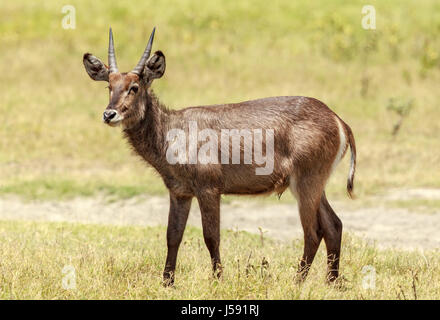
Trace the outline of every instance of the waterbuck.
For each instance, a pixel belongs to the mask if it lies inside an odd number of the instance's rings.
[[[127,73],[120,73],[117,68],[112,31],[110,27],[108,54],[108,66],[90,53],[83,54],[83,63],[88,74],[93,80],[109,82],[110,101],[103,115],[103,121],[110,126],[121,125],[125,137],[137,154],[156,170],[169,190],[170,204],[167,234],[168,251],[163,276],[165,285],[173,284],[178,250],[185,228],[193,197],[197,198],[201,213],[204,239],[212,260],[214,275],[220,277],[222,269],[219,249],[220,241],[220,199],[222,194],[253,195],[276,193],[281,194],[288,188],[297,199],[301,223],[304,231],[304,252],[299,264],[297,279],[303,280],[306,276],[322,239],[326,243],[328,259],[328,281],[334,281],[338,276],[342,230],[342,224],[327,200],[325,192],[325,185],[332,171],[345,154],[349,145],[351,150],[351,162],[347,185],[348,195],[352,196],[356,159],[355,141],[350,127],[323,103],[314,98],[298,96],[273,97],[231,104],[191,107],[179,110],[170,110],[160,103],[151,88],[153,80],[162,77],[165,71],[165,55],[159,50],[150,57],[155,28],[152,33],[143,55],[134,69]],[[274,132],[273,140],[267,135],[261,139],[261,147],[266,150],[266,158],[273,156],[273,168],[268,174],[257,174],[255,170],[263,165],[254,160],[246,162],[246,150],[256,151],[257,143],[249,149],[244,135],[239,140],[239,161],[232,159],[234,152],[232,146],[211,144],[210,151],[213,161],[182,161],[169,163],[169,146],[174,143],[168,134],[174,130],[187,134],[182,149],[191,148],[191,122],[200,130],[208,129],[221,135],[224,129],[232,129],[241,132],[247,130],[255,135],[263,130]],[[201,144],[200,137],[195,143],[198,149]],[[267,147],[270,141],[274,150]],[[215,161],[221,155],[222,161]]]

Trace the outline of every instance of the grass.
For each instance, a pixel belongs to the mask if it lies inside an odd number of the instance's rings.
[[[73,0],[68,3],[76,7],[76,30],[62,29],[62,4],[53,0],[36,3],[19,0],[1,3],[0,37],[2,44],[0,55],[0,108],[2,123],[0,129],[0,194],[17,194],[26,198],[58,199],[107,193],[119,197],[129,197],[143,193],[164,194],[165,188],[158,177],[130,152],[118,129],[112,130],[101,123],[100,116],[108,101],[104,83],[91,82],[82,67],[82,54],[89,51],[106,60],[108,26],[113,27],[120,70],[129,70],[137,62],[153,25],[158,26],[154,48],[163,50],[167,57],[167,74],[153,85],[162,102],[175,109],[190,105],[225,103],[276,95],[302,95],[315,97],[325,102],[350,124],[355,134],[358,147],[358,170],[356,190],[359,197],[380,193],[391,187],[440,187],[440,161],[438,133],[440,129],[439,89],[440,72],[439,1],[370,1],[377,11],[377,31],[367,31],[361,28],[362,1],[315,1],[311,2],[276,1],[268,8],[266,1],[211,1],[202,3],[186,0],[177,2],[164,1],[129,3],[114,1],[99,2],[92,7],[85,0]],[[348,156],[329,183],[328,192],[332,198],[345,198],[344,186],[348,167]],[[395,137],[390,133],[401,118],[387,107],[391,98],[404,103],[413,100],[414,106]]]
[[[91,4],[84,0],[69,0],[76,10],[76,30],[66,30],[61,27],[63,4],[53,0],[34,2],[16,0],[1,2],[0,49],[0,196],[11,194],[27,199],[62,199],[103,194],[113,199],[128,198],[141,194],[164,194],[166,190],[158,176],[131,152],[118,129],[112,130],[101,123],[101,115],[108,102],[106,84],[91,81],[82,66],[82,54],[89,51],[106,60],[108,26],[113,26],[119,68],[124,71],[132,68],[138,60],[153,26],[157,26],[154,50],[162,49],[167,57],[167,72],[153,86],[161,101],[171,108],[241,101],[269,96],[286,95],[312,96],[325,102],[349,124],[355,133],[358,152],[358,166],[355,191],[360,200],[355,205],[367,205],[390,188],[440,187],[440,123],[439,92],[440,70],[440,4],[437,0],[369,1],[377,11],[377,31],[367,31],[361,28],[361,11],[364,1],[273,1],[269,7],[266,1],[160,1],[124,2],[113,0]],[[303,242],[281,243],[266,238],[263,247],[258,236],[242,232],[222,231],[222,251],[225,273],[222,282],[210,277],[209,256],[198,229],[188,227],[179,256],[176,288],[167,290],[160,285],[165,255],[165,227],[152,228],[0,221],[0,298],[61,299],[313,299],[437,299],[440,291],[440,262],[438,251],[422,252],[415,251],[381,250],[349,234],[343,238],[342,273],[346,280],[341,288],[325,285],[325,251],[321,247],[308,280],[302,286],[294,285],[293,278]],[[346,156],[329,183],[327,193],[332,200],[344,199],[348,160]],[[404,199],[389,201],[385,205],[427,211],[438,209],[438,199]],[[376,287],[370,291],[362,288],[365,266],[373,266],[376,271]],[[65,266],[73,266],[76,276],[76,289],[62,289]],[[280,201],[293,201],[287,192]],[[274,196],[260,201],[274,201]]]
[[[343,237],[342,267],[343,283],[342,287],[330,286],[325,283],[325,254],[324,245],[320,248],[308,279],[301,286],[293,282],[297,262],[302,252],[302,241],[297,241],[287,244],[265,239],[263,246],[259,236],[243,232],[223,231],[221,250],[225,271],[223,279],[218,281],[211,276],[210,259],[199,229],[191,227],[187,229],[180,249],[176,274],[176,284],[174,288],[164,288],[161,284],[161,276],[166,254],[165,227],[129,227],[36,222],[0,221],[0,298],[9,299],[321,299],[437,299],[440,288],[440,259],[437,251],[429,252],[409,252],[394,250],[380,250],[348,234]],[[376,271],[375,287],[370,289],[363,288],[372,273],[368,273],[372,266]]]

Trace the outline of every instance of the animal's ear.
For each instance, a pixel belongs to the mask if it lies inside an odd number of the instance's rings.
[[[101,60],[89,53],[85,53],[83,57],[83,63],[85,67],[86,71],[91,78],[96,81],[109,81],[109,69]]]
[[[150,82],[154,79],[161,78],[163,75],[165,71],[166,65],[165,58],[164,54],[160,51],[156,51],[148,60],[146,63],[144,70],[144,76],[145,82],[149,83]]]

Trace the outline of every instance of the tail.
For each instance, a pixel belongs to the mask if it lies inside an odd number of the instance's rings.
[[[354,180],[356,167],[356,147],[354,137],[350,127],[347,125],[345,125],[346,130],[348,138],[348,143],[350,147],[351,153],[350,171],[347,180],[347,191],[350,198],[352,199],[355,197],[353,193],[354,184]]]

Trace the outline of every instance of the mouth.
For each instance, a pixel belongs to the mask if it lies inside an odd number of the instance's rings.
[[[115,127],[119,125],[122,121],[123,120],[111,121],[109,120],[105,121],[104,119],[104,123],[112,127]]]

